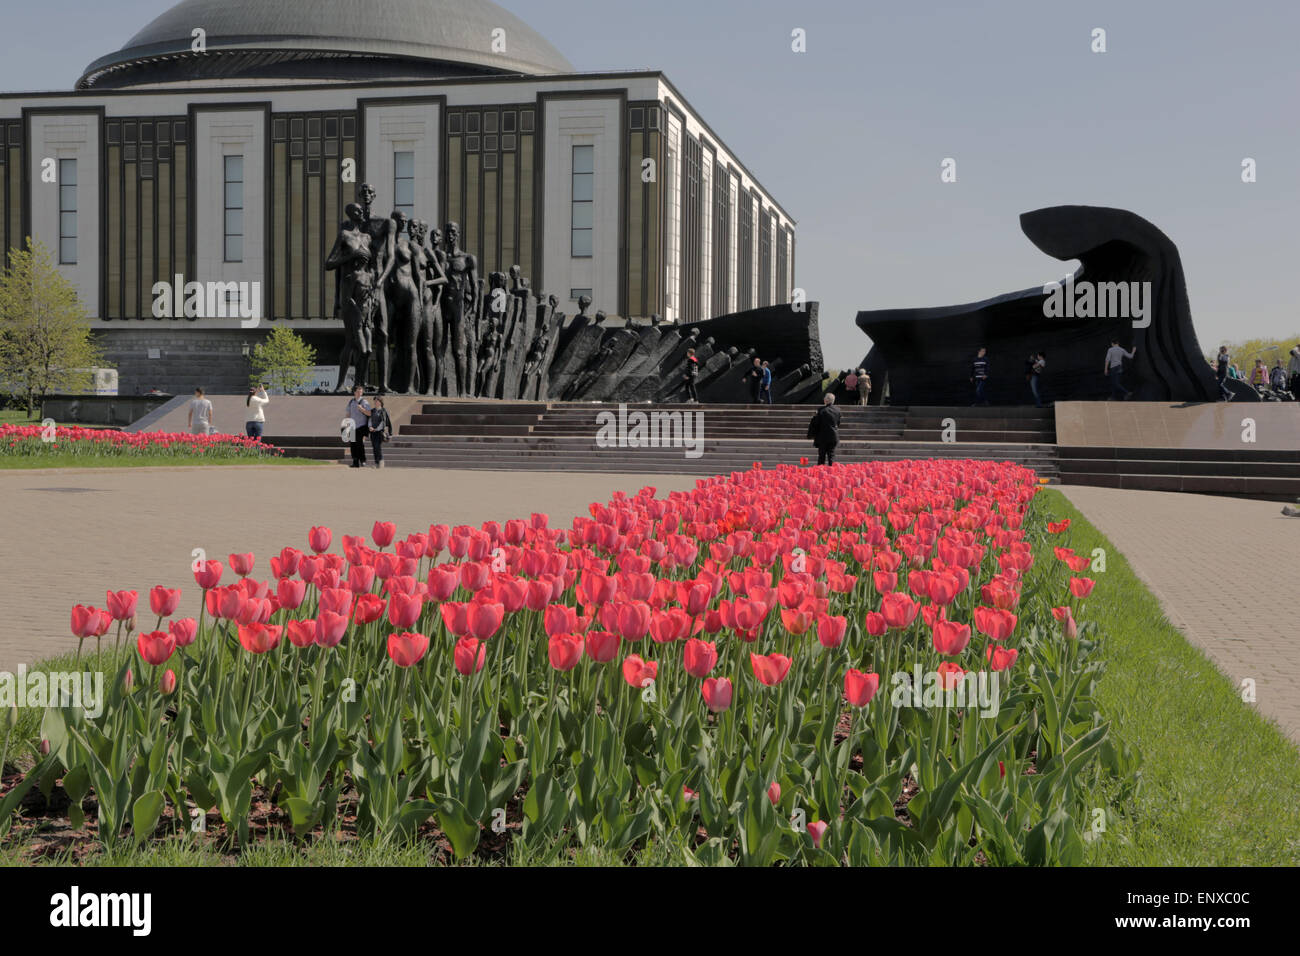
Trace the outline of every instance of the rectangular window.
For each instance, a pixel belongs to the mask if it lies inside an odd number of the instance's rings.
[[[575,303],[583,296],[592,297],[592,289],[588,288],[574,288],[570,290],[570,300]]]
[[[243,186],[243,155],[224,156],[224,262],[243,262],[243,218],[244,205]]]
[[[60,264],[72,265],[77,263],[77,161],[73,159],[60,159],[59,164],[59,197],[60,223],[59,244]]]
[[[675,116],[670,116],[668,122],[668,136],[665,157],[666,165],[664,185],[668,207],[667,212],[667,245],[665,317],[669,322],[680,320],[681,250],[681,215],[682,211],[681,186],[679,170],[680,123]]]
[[[394,182],[395,210],[403,212],[408,218],[414,218],[415,196],[415,186],[414,151],[396,151],[394,155]]]
[[[572,201],[571,226],[572,230],[571,255],[575,258],[588,258],[593,256],[594,163],[594,145],[573,146]]]

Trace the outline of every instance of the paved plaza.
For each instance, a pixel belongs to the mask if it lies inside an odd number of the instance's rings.
[[[1283,517],[1278,503],[1201,495],[1064,485],[1060,490],[1127,559],[1138,576],[1158,599],[1172,624],[1237,684],[1247,677],[1256,680],[1257,708],[1276,721],[1293,740],[1300,742],[1300,603],[1300,519]]]
[[[394,521],[400,537],[438,523],[454,525],[529,516],[532,511],[549,513],[553,527],[566,527],[594,501],[605,502],[617,490],[636,491],[649,484],[662,492],[694,488],[693,477],[490,472],[290,466],[214,466],[26,471],[0,471],[0,495],[5,512],[0,540],[0,616],[0,672],[77,647],[68,627],[71,607],[78,602],[103,607],[106,589],[134,589],[140,591],[140,625],[152,628],[147,592],[154,584],[183,588],[179,617],[197,615],[199,591],[190,569],[194,549],[203,548],[209,558],[224,561],[230,553],[255,553],[254,578],[269,578],[269,558],[286,545],[308,551],[307,532],[314,524],[332,527],[336,553],[344,533],[368,536],[375,520]],[[235,580],[227,567],[223,582]]]

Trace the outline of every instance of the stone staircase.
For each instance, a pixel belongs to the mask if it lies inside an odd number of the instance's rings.
[[[424,403],[397,430],[384,452],[387,466],[479,470],[544,471],[708,475],[749,469],[756,460],[767,466],[798,463],[805,456],[816,462],[816,452],[805,436],[814,406],[637,404],[625,406],[621,441],[618,426],[620,405],[550,402],[480,402],[443,400]],[[1005,428],[1004,414],[988,427],[974,428],[992,409],[957,409],[971,427],[968,433],[958,425],[957,442],[943,442],[936,425],[932,441],[914,438],[931,430],[909,426],[908,408],[844,406],[837,460],[844,462],[936,458],[969,458],[1017,462],[1035,469],[1042,478],[1055,479],[1057,471],[1052,438],[1038,430]],[[293,455],[345,461],[346,449],[336,441],[286,438],[272,440]],[[656,425],[667,447],[651,447],[645,439],[654,434]],[[637,413],[643,413],[649,433],[637,433]],[[924,427],[931,416],[916,419]],[[993,436],[976,442],[975,435]]]

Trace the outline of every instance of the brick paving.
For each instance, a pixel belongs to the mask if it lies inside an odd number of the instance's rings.
[[[593,501],[606,502],[617,489],[633,493],[648,484],[664,491],[694,488],[693,477],[448,471],[298,466],[183,467],[0,471],[0,497],[4,510],[0,530],[0,672],[77,647],[69,629],[69,611],[77,602],[103,607],[106,589],[134,589],[140,591],[141,624],[151,626],[146,591],[156,584],[182,588],[181,616],[197,615],[199,590],[190,571],[193,550],[202,547],[210,558],[224,561],[232,551],[256,554],[255,577],[269,578],[269,558],[287,544],[307,551],[306,533],[315,524],[334,529],[334,552],[339,550],[343,533],[368,536],[375,519],[394,521],[400,538],[436,523],[473,525],[546,511],[554,527],[566,526]]]
[[[1278,503],[1190,494],[1064,485],[1060,490],[1123,554],[1141,580],[1157,597],[1170,621],[1238,685],[1247,677],[1256,680],[1256,708],[1300,744],[1300,644],[1299,589],[1300,519],[1283,517]]]

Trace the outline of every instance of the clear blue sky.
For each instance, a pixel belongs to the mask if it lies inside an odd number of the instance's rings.
[[[797,283],[821,304],[822,337],[828,366],[856,364],[870,344],[852,323],[858,309],[956,304],[1036,285],[1064,274],[1067,267],[1037,252],[1018,230],[1019,212],[1056,204],[1094,204],[1128,208],[1159,226],[1180,248],[1198,333],[1205,350],[1223,340],[1300,334],[1296,294],[1300,205],[1300,2],[1260,0],[1248,4],[1202,0],[1094,0],[1085,6],[1058,0],[963,2],[827,0],[502,0],[502,4],[547,36],[579,70],[661,68],[798,222]],[[168,0],[47,0],[31,4],[6,3],[0,89],[69,89],[87,63],[118,46],[170,4]],[[1258,182],[1242,184],[1239,164],[1247,156],[1258,161]],[[940,162],[956,158],[958,182],[940,183]],[[1106,29],[1108,53],[1091,53],[1091,31]],[[807,53],[791,52],[791,30],[807,30]]]

